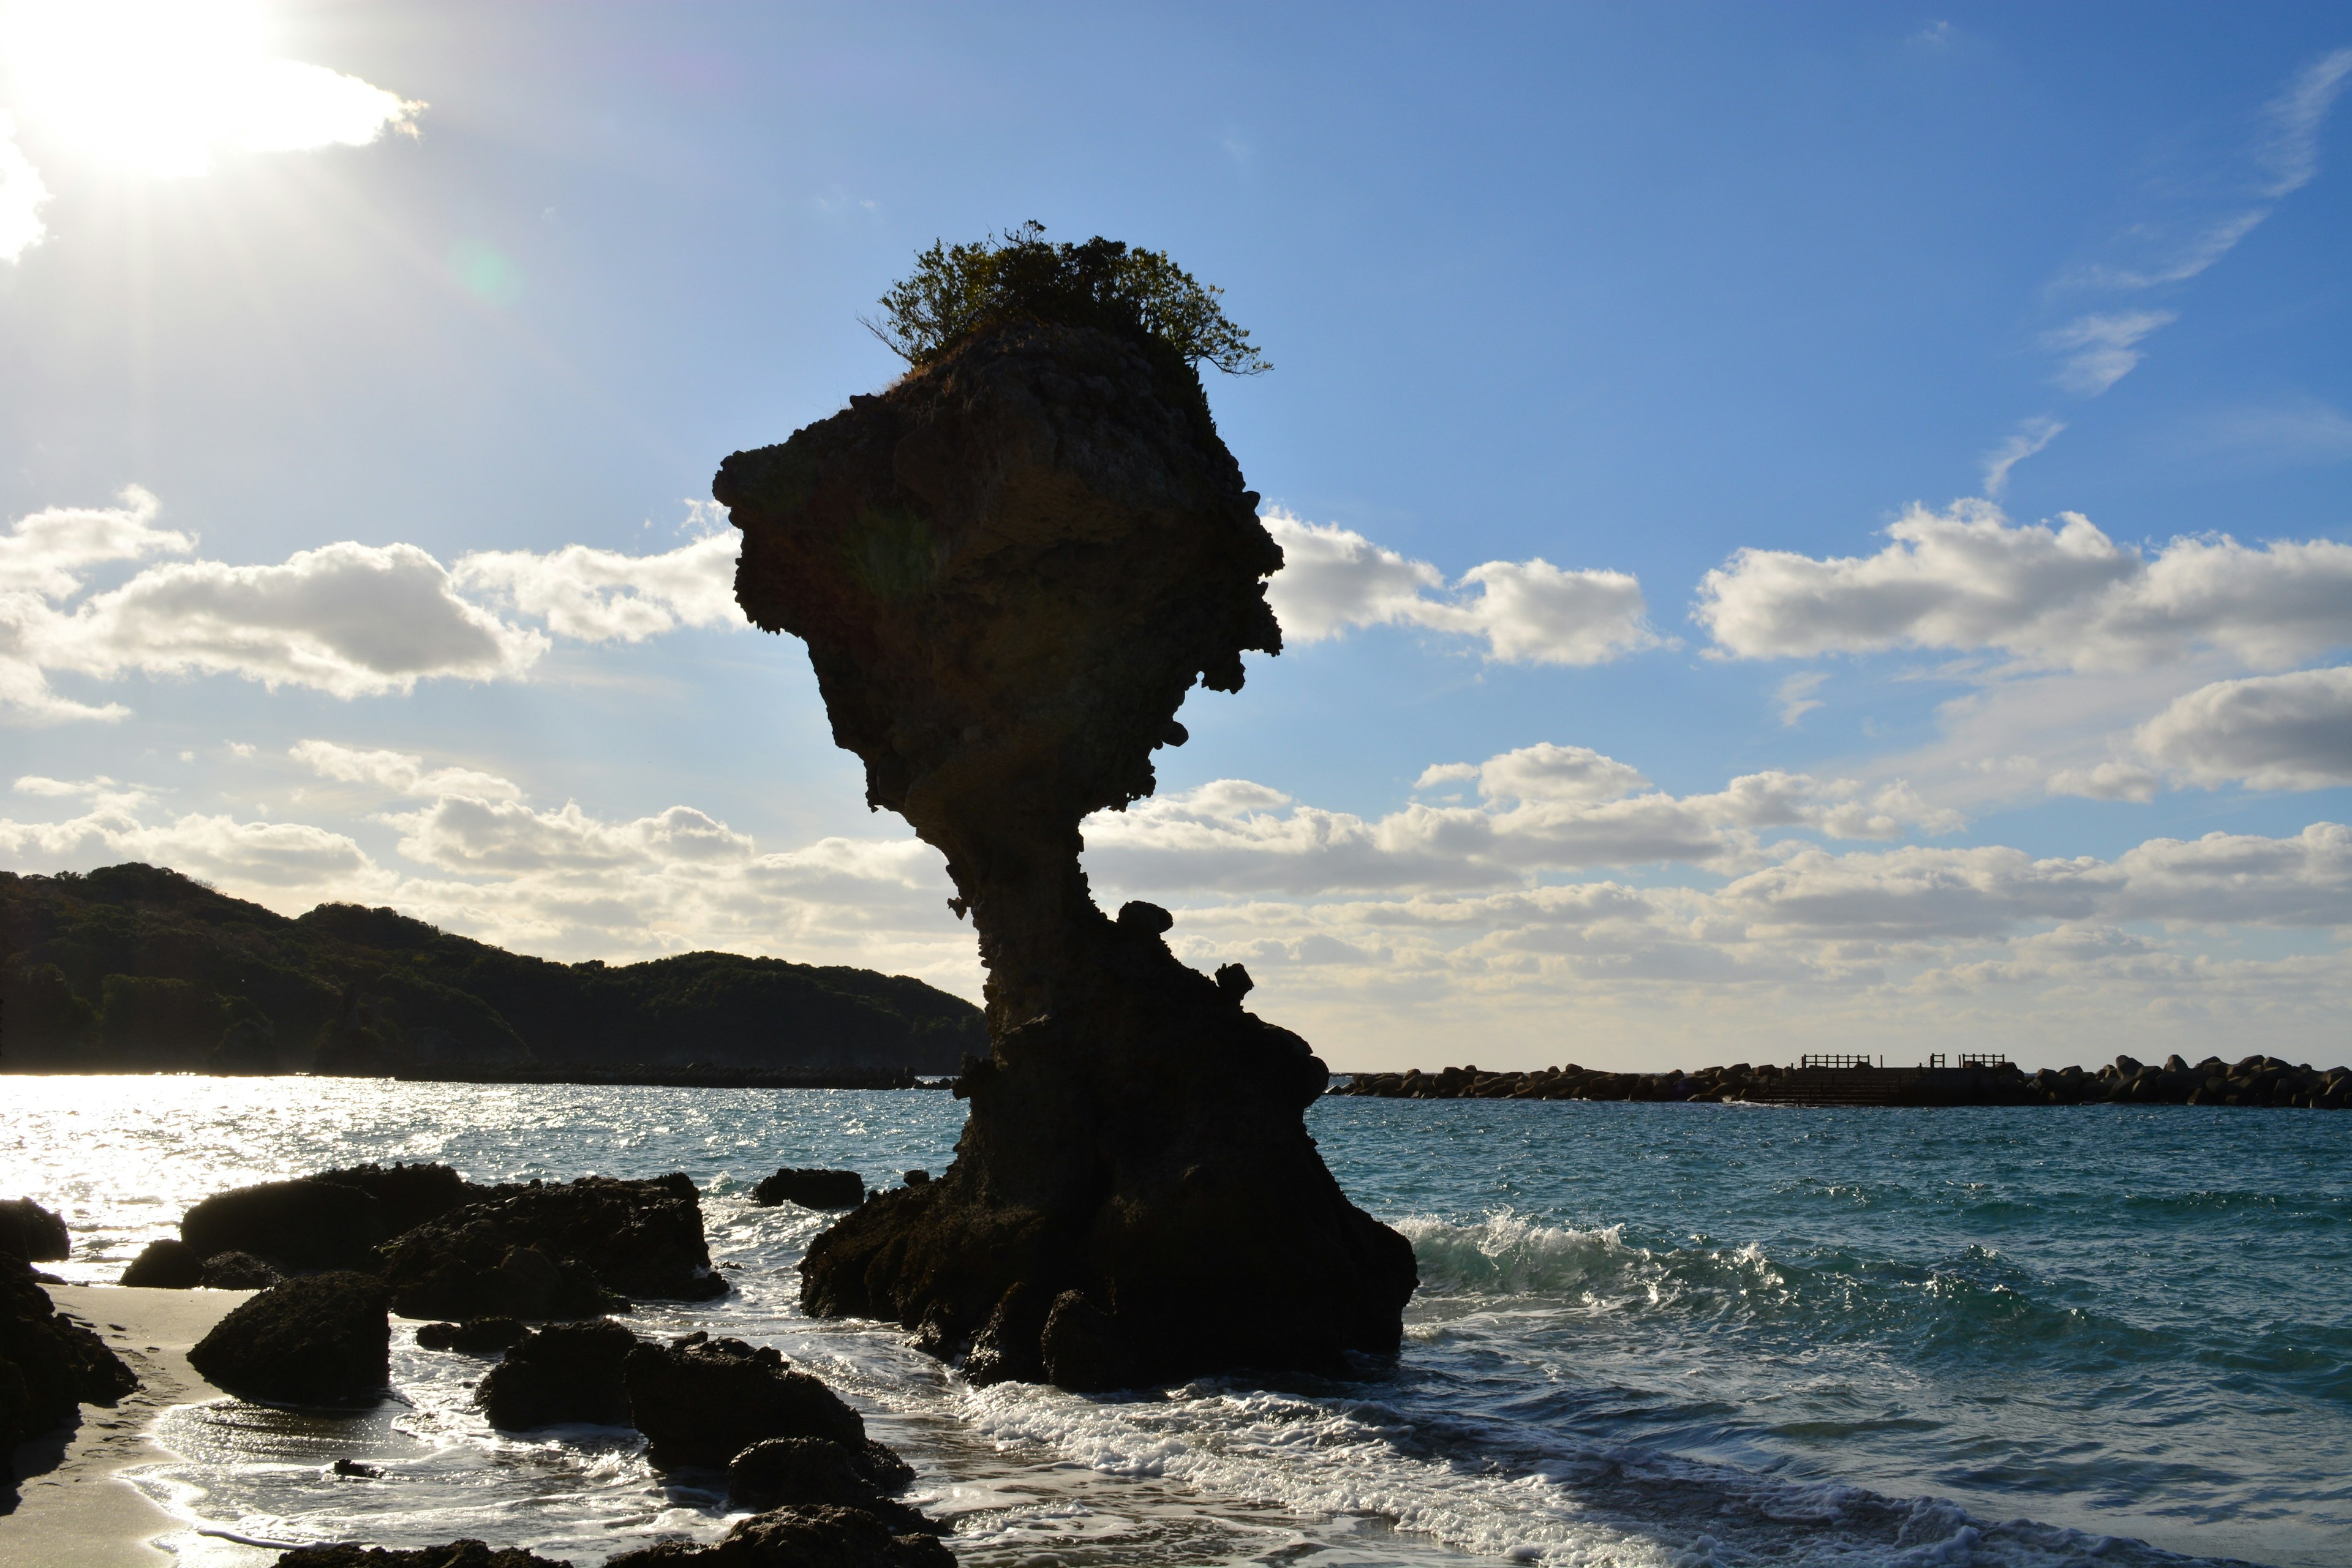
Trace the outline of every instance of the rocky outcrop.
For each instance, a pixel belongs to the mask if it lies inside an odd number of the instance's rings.
[[[13,1254],[0,1254],[0,1513],[13,1507],[7,1458],[16,1445],[70,1422],[82,1403],[108,1405],[139,1387],[136,1376],[93,1331],[58,1313],[47,1293],[36,1282],[29,1261]]]
[[[832,1210],[855,1208],[864,1201],[866,1194],[862,1176],[854,1171],[805,1168],[783,1168],[757,1184],[751,1191],[751,1202],[758,1206],[775,1206],[788,1202],[809,1209]]]
[[[286,1276],[265,1259],[243,1252],[225,1252],[204,1260],[197,1284],[205,1289],[237,1290],[264,1290],[281,1282]]]
[[[870,1441],[856,1448],[824,1437],[773,1438],[742,1449],[728,1466],[730,1506],[761,1512],[782,1507],[835,1506],[861,1509],[882,1520],[895,1533],[943,1532],[943,1527],[895,1498],[912,1480],[912,1470],[888,1448]]]
[[[527,1337],[531,1331],[518,1321],[505,1316],[472,1320],[463,1323],[439,1322],[424,1324],[416,1331],[416,1342],[421,1349],[481,1356],[502,1353]]]
[[[628,1353],[624,1371],[633,1420],[648,1439],[648,1460],[660,1470],[689,1467],[720,1469],[745,1449],[768,1438],[822,1437],[862,1452],[866,1441],[863,1419],[817,1378],[791,1368],[776,1350],[696,1333],[666,1345],[642,1343]]]
[[[379,1264],[375,1247],[391,1235],[381,1203],[357,1187],[305,1179],[267,1183],[225,1191],[200,1201],[184,1215],[180,1227],[183,1240],[204,1259],[229,1251],[251,1254],[292,1269],[368,1269]]]
[[[389,1550],[343,1543],[307,1547],[286,1551],[277,1560],[275,1568],[573,1568],[568,1560],[550,1560],[519,1548],[493,1549],[479,1540],[467,1539],[418,1549]]]
[[[202,1283],[205,1259],[184,1241],[163,1238],[150,1242],[126,1268],[119,1283],[127,1287],[180,1289],[195,1288]]]
[[[457,1208],[405,1233],[390,1250],[386,1271],[395,1310],[404,1316],[439,1319],[503,1316],[530,1320],[599,1316],[635,1297],[704,1300],[724,1293],[728,1286],[710,1266],[698,1191],[684,1174],[674,1174],[646,1182],[593,1177],[558,1185],[501,1186],[490,1200]]]
[[[11,1256],[31,1262],[65,1260],[69,1258],[71,1247],[69,1233],[62,1217],[27,1198],[0,1201],[0,1256]]]
[[[374,1403],[389,1384],[389,1327],[383,1285],[373,1277],[341,1270],[289,1280],[261,1292],[227,1313],[188,1353],[189,1363],[204,1376],[228,1393],[269,1403],[343,1405]]]
[[[1153,750],[1186,739],[1173,714],[1192,685],[1238,690],[1244,650],[1280,647],[1262,584],[1282,560],[1198,396],[1126,338],[1089,329],[1018,323],[985,330],[934,363],[775,447],[728,458],[713,487],[743,534],[736,595],[756,625],[804,638],[837,742],[864,761],[869,805],[897,811],[944,856],[986,964],[990,1057],[970,1062],[956,1089],[972,1106],[955,1163],[939,1179],[874,1196],[815,1241],[803,1267],[803,1302],[812,1311],[898,1320],[938,1354],[956,1354],[993,1321],[1001,1337],[1044,1333],[1053,1302],[1074,1291],[1097,1314],[1087,1374],[1152,1379],[1245,1366],[1339,1367],[1347,1352],[1393,1352],[1416,1273],[1409,1244],[1347,1202],[1305,1133],[1301,1114],[1328,1079],[1305,1041],[1245,1012],[1246,973],[1230,965],[1213,979],[1176,961],[1165,910],[1131,903],[1111,921],[1094,905],[1079,861],[1081,819],[1150,794]],[[999,1345],[993,1366],[1044,1366],[1034,1342]],[[1000,1311],[1018,1287],[1043,1304],[1034,1314]]]
[[[666,1544],[622,1554],[610,1560],[605,1568],[954,1568],[955,1556],[932,1535],[914,1532],[894,1534],[884,1521],[863,1510],[838,1507],[785,1508],[742,1520],[720,1543],[708,1547]]]
[[[484,1375],[477,1388],[477,1401],[496,1428],[520,1430],[572,1423],[615,1426],[631,1424],[630,1400],[623,1378],[623,1364],[641,1342],[629,1330],[607,1319],[587,1322],[552,1325],[527,1334],[506,1352],[503,1361]]]
[[[394,1163],[389,1167],[373,1163],[320,1173],[313,1180],[363,1191],[376,1200],[388,1237],[395,1237],[460,1207],[495,1197],[495,1190],[467,1182],[455,1169],[438,1163]]]

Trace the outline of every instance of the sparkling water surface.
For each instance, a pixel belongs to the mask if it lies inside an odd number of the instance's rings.
[[[1836,1110],[1565,1102],[1322,1100],[1308,1123],[1349,1193],[1412,1238],[1423,1273],[1401,1362],[1356,1382],[1213,1380],[1101,1399],[1014,1384],[973,1391],[883,1327],[800,1317],[795,1265],[826,1216],[748,1205],[749,1184],[781,1164],[849,1166],[877,1185],[948,1163],[965,1108],[944,1093],[510,1087],[177,1078],[0,1078],[0,1196],[23,1192],[65,1212],[77,1241],[65,1278],[104,1283],[194,1201],[221,1187],[367,1160],[440,1158],[479,1181],[688,1173],[702,1188],[713,1253],[736,1289],[721,1301],[640,1310],[642,1333],[705,1329],[776,1346],[831,1381],[920,1472],[913,1500],[956,1523],[950,1545],[971,1564],[1531,1563],[1629,1565],[2142,1563],[2227,1560],[2342,1568],[2352,1545],[2352,1116],[2226,1108]],[[395,1319],[393,1403],[351,1416],[221,1402],[173,1411],[157,1436],[180,1458],[139,1479],[190,1521],[254,1541],[355,1540],[410,1546],[468,1535],[590,1564],[655,1538],[716,1539],[730,1522],[720,1496],[655,1477],[625,1429],[495,1435],[470,1404],[484,1361],[421,1352]],[[268,1562],[221,1536],[180,1538],[191,1557]],[[334,1477],[343,1457],[381,1467],[379,1480]]]

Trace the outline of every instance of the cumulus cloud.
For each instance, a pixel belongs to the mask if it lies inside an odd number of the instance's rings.
[[[2061,526],[2014,525],[1990,501],[1964,499],[1939,514],[1916,505],[1886,531],[1892,542],[1873,556],[1824,559],[1747,548],[1703,578],[1694,616],[1711,632],[1720,654],[1741,658],[1806,657],[1903,648],[2003,651],[2028,665],[2090,669],[2133,668],[2217,647],[2256,668],[2276,668],[2352,643],[2352,546],[2323,539],[2246,546],[2225,535],[2174,539],[2150,558],[2137,547],[2117,543],[2080,513],[2063,513]]]
[[[2197,784],[2210,786],[2238,780],[2262,790],[2307,790],[2352,784],[2352,667],[2334,667],[2280,675],[2214,682],[2178,699],[2137,731],[2137,744],[2147,756]]]
[[[637,556],[575,544],[550,552],[491,552],[470,553],[458,561],[453,572],[458,585],[482,593],[527,615],[541,617],[555,635],[584,641],[638,641],[679,626],[741,626],[747,624],[733,595],[734,574],[740,537],[730,529],[708,533],[663,554]]]
[[[1635,577],[1612,570],[1559,568],[1539,558],[1522,563],[1490,562],[1470,569],[1450,587],[1435,565],[1409,559],[1342,527],[1308,523],[1278,510],[1265,515],[1265,524],[1285,552],[1286,564],[1268,584],[1268,595],[1287,640],[1303,644],[1338,636],[1353,627],[1384,625],[1412,626],[1486,641],[1488,657],[1496,661],[1580,666],[1605,663],[1662,642],[1646,623],[1646,605]]]
[[[679,627],[745,625],[732,600],[733,533],[709,533],[669,552],[640,556],[572,544],[549,552],[485,552],[463,557],[452,570],[415,545],[340,542],[298,552],[280,563],[236,566],[199,559],[146,567],[116,588],[82,597],[89,567],[194,551],[194,536],[156,526],[160,507],[153,495],[133,486],[115,508],[52,508],[21,519],[0,541],[0,709],[36,721],[123,718],[126,707],[79,703],[50,687],[51,671],[111,679],[134,671],[156,675],[232,674],[276,687],[299,686],[346,698],[410,691],[421,679],[511,679],[524,678],[558,637],[586,642],[635,641]],[[520,620],[544,620],[546,632]]]
[[[517,799],[521,792],[513,783],[493,774],[458,767],[427,768],[422,756],[380,749],[363,750],[316,739],[299,742],[288,753],[323,777],[333,781],[371,784],[394,795],[415,798],[432,798],[451,794],[486,800]]]
[[[2158,781],[2156,772],[2145,765],[2126,760],[2111,759],[2086,768],[2062,769],[2051,775],[2046,785],[2049,793],[2105,801],[2126,801],[2144,804],[2154,799]]]
[[[0,110],[0,261],[15,262],[47,236],[47,228],[38,210],[49,196],[45,184],[16,142],[14,118],[4,110]]]
[[[2061,387],[2085,396],[2097,396],[2138,365],[2143,356],[2136,345],[2152,332],[2178,319],[2177,313],[2160,310],[2087,315],[2043,335],[2043,346],[2066,355],[2055,380]],[[2005,479],[2007,465],[2000,470]]]

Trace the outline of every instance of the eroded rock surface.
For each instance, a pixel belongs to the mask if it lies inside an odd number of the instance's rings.
[[[495,1427],[514,1430],[572,1423],[625,1426],[631,1423],[630,1405],[623,1376],[624,1363],[640,1342],[628,1329],[607,1319],[581,1323],[554,1324],[530,1333],[507,1349],[503,1361],[486,1373],[478,1386],[477,1398]]]
[[[410,1229],[390,1248],[386,1272],[395,1310],[407,1317],[465,1319],[498,1316],[539,1320],[598,1316],[635,1297],[699,1300],[725,1294],[727,1282],[711,1268],[698,1192],[688,1176],[676,1173],[646,1182],[589,1177],[563,1184],[506,1185],[488,1190],[490,1195]]]
[[[876,1195],[816,1240],[803,1267],[803,1301],[814,1311],[898,1320],[944,1355],[988,1336],[974,1369],[1090,1387],[1244,1366],[1338,1366],[1347,1352],[1393,1352],[1416,1273],[1408,1242],[1349,1203],[1319,1159],[1300,1119],[1328,1075],[1303,1040],[1244,1011],[1247,976],[1232,965],[1213,980],[1175,960],[1165,910],[1130,903],[1114,921],[1095,907],[1079,860],[1081,819],[1150,794],[1153,750],[1185,740],[1174,714],[1192,685],[1238,690],[1244,650],[1277,651],[1280,637],[1262,585],[1282,559],[1194,389],[1173,385],[1133,343],[1098,331],[1024,323],[989,329],[934,364],[771,447],[730,456],[713,485],[743,535],[737,597],[754,623],[805,639],[837,742],[865,762],[869,804],[897,811],[941,852],[979,935],[992,1048],[958,1083],[972,1110],[953,1165],[939,1179]]]
[[[14,1254],[0,1254],[0,1513],[9,1510],[10,1455],[16,1445],[72,1420],[80,1403],[109,1405],[138,1387],[137,1378],[94,1331],[58,1312],[50,1297],[37,1282],[29,1263]]]
[[[191,1365],[223,1390],[252,1399],[300,1405],[346,1405],[374,1403],[389,1384],[389,1326],[383,1285],[373,1276],[340,1271],[289,1280],[263,1290],[226,1315],[187,1354]]]

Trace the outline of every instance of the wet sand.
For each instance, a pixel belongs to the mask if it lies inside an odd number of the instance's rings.
[[[222,1317],[252,1291],[179,1290],[70,1285],[46,1287],[59,1309],[96,1330],[139,1376],[142,1387],[112,1407],[84,1405],[79,1426],[22,1445],[16,1453],[20,1502],[15,1512],[0,1519],[0,1560],[12,1568],[168,1568],[180,1554],[160,1543],[169,1537],[191,1540],[190,1527],[154,1503],[120,1473],[174,1458],[147,1437],[156,1417],[170,1407],[223,1396],[188,1364],[185,1352]]]

